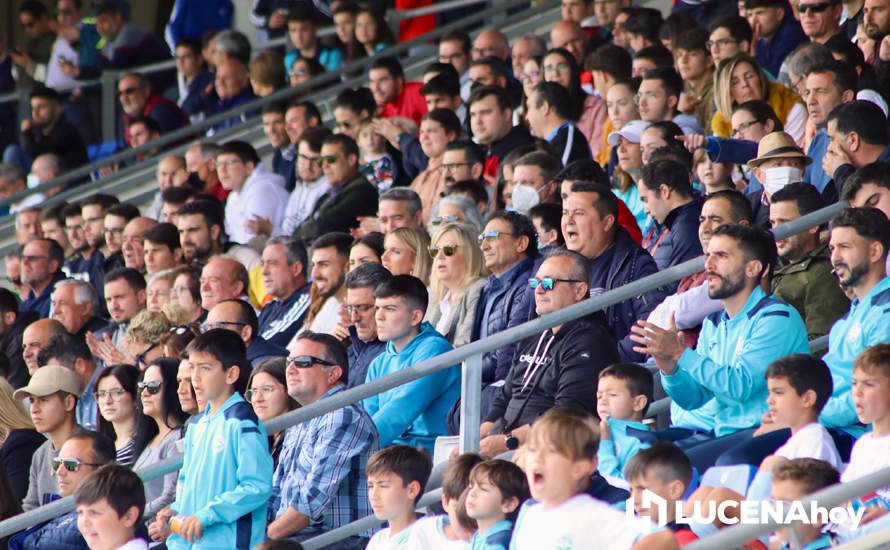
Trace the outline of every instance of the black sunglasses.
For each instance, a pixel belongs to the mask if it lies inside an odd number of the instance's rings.
[[[312,367],[316,364],[324,366],[333,366],[337,364],[323,359],[308,355],[301,355],[299,356],[289,356],[287,359],[287,364],[289,365],[293,364],[296,368],[303,369],[307,369]]]
[[[161,390],[162,381],[152,381],[147,383],[143,382],[137,383],[137,389],[139,393],[146,391],[151,395],[157,395]]]
[[[798,4],[798,11],[801,13],[805,13],[809,11],[816,13],[821,13],[833,6],[837,4],[833,2],[824,2],[822,3],[802,4]]]

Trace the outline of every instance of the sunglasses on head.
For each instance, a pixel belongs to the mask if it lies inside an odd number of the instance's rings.
[[[161,389],[161,381],[152,381],[150,382],[141,382],[137,383],[137,388],[139,393],[146,391],[151,395],[155,395],[159,393]]]
[[[316,364],[324,366],[333,366],[337,364],[323,359],[308,355],[301,355],[299,356],[289,356],[287,359],[287,364],[289,365],[293,364],[296,368],[303,369],[311,368]]]
[[[544,291],[552,291],[556,282],[576,283],[583,282],[578,280],[557,278],[547,277],[542,278],[531,278],[528,280],[529,288],[534,290],[539,287]]]
[[[96,467],[100,466],[100,464],[83,462],[76,458],[53,458],[52,463],[53,471],[57,471],[60,466],[64,466],[65,470],[69,472],[74,472],[78,471],[81,465]]]
[[[432,258],[435,259],[440,251],[447,257],[450,257],[454,255],[460,245],[445,245],[441,247],[433,246],[428,248],[429,253]]]

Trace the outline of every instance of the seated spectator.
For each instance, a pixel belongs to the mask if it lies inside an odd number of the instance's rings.
[[[359,57],[371,56],[391,45],[397,43],[385,19],[377,12],[373,10],[365,8],[361,8],[356,12],[354,37],[363,50],[359,52]]]
[[[656,121],[645,128],[641,135],[640,141],[642,161],[644,165],[652,163],[656,151],[663,148],[669,151],[676,151],[668,158],[672,158],[683,164],[688,169],[692,164],[692,157],[684,155],[682,161],[678,157],[684,153],[688,153],[682,141],[676,137],[683,135],[680,127],[672,121]]]
[[[427,309],[428,295],[425,285],[416,277],[397,275],[374,290],[376,302],[378,339],[387,343],[387,351],[372,361],[368,369],[367,383],[450,350],[452,346],[427,323],[422,322]],[[459,396],[459,372],[455,366],[445,370],[363,400],[362,404],[376,425],[382,446],[405,443],[422,446],[431,451],[436,437],[445,434],[445,415]]]
[[[208,311],[224,300],[239,299],[246,297],[249,284],[249,276],[245,266],[230,256],[214,256],[203,267],[200,280],[200,290],[202,307]]]
[[[353,239],[347,234],[334,232],[321,236],[313,246],[311,257],[311,273],[312,285],[310,289],[310,303],[309,310],[302,325],[313,332],[332,334],[340,320],[341,305],[345,297],[345,289],[343,285],[348,268],[349,249]]]
[[[350,247],[349,260],[349,273],[361,265],[369,263],[382,264],[381,258],[384,251],[384,235],[379,232],[371,232],[364,236],[356,239]]]
[[[401,65],[397,59],[390,57],[376,58],[371,64],[368,75],[369,85],[377,105],[377,114],[383,118],[402,117],[412,120],[415,124],[419,125],[423,116],[427,113],[426,102],[420,93],[421,83],[413,82],[407,82]]]
[[[170,291],[170,305],[166,308],[169,312],[172,306],[180,311],[188,323],[200,322],[206,316],[206,312],[202,307],[200,288],[200,273],[189,267],[178,267],[173,272],[173,285]]]
[[[277,237],[268,241],[263,251],[262,275],[265,287],[272,298],[260,311],[258,321],[259,335],[267,341],[280,347],[285,347],[303,326],[310,303],[310,286],[307,281],[308,255],[304,244],[297,239],[286,237]]]
[[[215,101],[205,107],[206,116],[211,116],[229,111],[238,106],[251,101],[256,97],[250,85],[248,70],[244,62],[234,59],[227,59],[217,66],[214,81]],[[246,121],[249,113],[242,113],[215,124],[208,132],[208,136]]]
[[[411,533],[411,529],[418,519],[415,509],[424,491],[432,468],[432,464],[428,454],[419,449],[406,445],[396,445],[376,452],[372,455],[366,466],[366,473],[368,481],[368,495],[374,515],[377,519],[385,520],[389,526],[374,534],[366,547],[374,550],[378,550],[391,547],[395,544],[404,544]],[[383,498],[385,491],[395,484],[395,488],[389,498]]]
[[[442,63],[447,63],[452,65],[460,76],[461,96],[464,101],[468,100],[470,93],[471,82],[469,78],[469,67],[471,60],[471,50],[472,46],[470,38],[464,31],[453,31],[443,35],[439,40],[438,45],[438,61]]]
[[[386,236],[384,243],[384,252],[381,257],[382,265],[394,275],[412,275],[418,278],[426,284],[428,283],[432,262],[428,253],[423,253],[429,247],[430,238],[425,229],[418,229],[407,227],[401,227],[394,230]]]
[[[472,234],[473,239],[477,237],[484,227],[484,222],[476,204],[468,195],[451,192],[441,199],[436,206],[435,214],[430,223],[430,232],[435,233],[438,227],[447,223],[455,223],[466,225]]]
[[[591,158],[591,149],[586,138],[569,118],[570,97],[564,87],[552,82],[544,82],[535,87],[534,95],[529,98],[527,118],[533,135],[539,138],[547,140],[554,147],[563,165],[579,159]]]
[[[598,470],[604,477],[623,478],[626,465],[639,451],[648,447],[649,443],[641,440],[640,435],[648,432],[648,428],[642,421],[653,398],[653,388],[652,375],[645,367],[631,363],[619,363],[607,367],[599,373],[597,388],[597,414],[600,419],[600,443],[597,455]]]
[[[551,251],[564,246],[565,242],[561,232],[561,205],[556,203],[542,203],[530,209],[528,217],[531,219],[536,232],[539,249],[544,257]]]
[[[102,289],[104,283],[105,269],[105,256],[103,251],[105,247],[104,232],[104,222],[105,210],[118,203],[117,197],[101,193],[97,193],[88,197],[79,203],[80,211],[81,229],[83,236],[83,244],[79,249],[79,254],[66,262],[64,269],[70,278],[81,280],[91,284],[98,291],[100,301],[104,300]],[[66,222],[66,227],[76,225],[78,217],[75,213],[76,208],[62,212]]]
[[[140,115],[136,115],[127,122],[124,133],[128,144],[131,149],[136,149],[156,140],[161,136],[161,127],[153,118]],[[135,161],[142,161],[149,157],[158,155],[161,152],[159,147],[155,146],[150,148],[146,151],[135,156]],[[105,177],[115,172],[121,167],[117,164],[100,169],[100,176]]]
[[[125,267],[139,271],[141,273],[145,271],[144,235],[150,229],[159,223],[156,220],[145,217],[137,217],[128,222],[124,229],[122,243],[122,250]]]
[[[175,103],[153,90],[151,85],[145,77],[137,72],[124,75],[118,82],[117,87],[121,107],[123,111],[122,128],[125,132],[121,136],[129,146],[135,147],[127,130],[130,123],[135,117],[147,117],[152,119],[159,125],[159,133],[162,135],[187,125],[188,117]]]
[[[84,428],[93,430],[97,428],[98,413],[96,395],[96,383],[103,370],[92,355],[86,344],[66,332],[53,336],[39,352],[37,361],[41,368],[50,365],[61,365],[75,373],[78,389],[78,398],[76,410],[77,423]]]
[[[368,498],[371,486],[365,478],[365,466],[371,455],[378,447],[377,437],[371,420],[358,404],[351,404],[286,429],[281,456],[273,478],[273,497],[270,509],[271,520],[266,531],[268,538],[277,539],[288,537],[304,540],[347,524],[365,516],[368,511]],[[287,369],[287,393],[302,406],[307,406],[343,392],[348,381],[347,356],[340,344],[333,336],[305,331],[290,345]],[[363,542],[356,536],[349,540],[359,545]]]
[[[65,278],[61,268],[64,260],[61,246],[55,241],[48,239],[33,239],[24,245],[22,249],[22,267],[21,272],[22,282],[29,287],[30,291],[21,304],[20,311],[25,312],[35,312],[42,318],[49,317],[51,297],[57,283]]]
[[[315,205],[330,187],[319,162],[321,150],[324,139],[331,135],[331,131],[324,126],[306,129],[296,140],[295,183],[287,203],[281,228],[282,232],[286,235],[292,235],[300,224],[312,215]],[[271,234],[272,230],[271,224],[257,223],[257,234]],[[287,110],[288,115],[296,110],[292,107]]]
[[[265,97],[278,90],[284,88],[287,84],[287,77],[286,72],[283,66],[283,58],[278,52],[268,51],[263,51],[255,55],[248,64],[248,75],[251,87],[257,97]]]
[[[658,267],[645,250],[633,242],[626,230],[615,222],[619,215],[618,200],[608,187],[599,183],[574,182],[563,204],[562,230],[568,249],[582,254],[591,264],[591,278],[589,288],[609,290],[656,272]],[[608,324],[618,342],[619,356],[623,361],[640,360],[629,338],[630,328],[636,320],[645,318],[663,299],[667,291],[663,287],[606,308],[605,312]]]
[[[51,471],[58,477],[59,497],[70,497],[81,485],[85,478],[99,467],[114,462],[114,444],[108,437],[96,432],[84,430],[77,430],[70,434],[61,446],[57,457],[53,457]],[[26,531],[17,535],[10,543],[13,547],[30,548],[44,548],[51,547],[84,549],[88,547],[78,528],[78,512],[70,511],[47,522],[31,527]]]
[[[26,177],[26,182],[29,182],[31,186],[37,186],[55,179],[63,174],[66,167],[62,165],[62,159],[54,153],[45,153],[36,157],[32,163],[30,172]],[[45,190],[42,194],[46,197],[54,196],[63,190],[64,185],[57,185]]]
[[[0,316],[2,316],[2,323],[0,323],[0,353],[7,358],[6,371],[2,377],[15,388],[25,385],[28,377],[28,372],[22,356],[23,333],[26,327],[38,318],[37,313],[20,311],[18,298],[12,292],[6,289],[0,289]]]
[[[608,135],[631,120],[639,119],[639,114],[634,97],[640,82],[636,79],[631,80],[631,56],[625,49],[613,44],[606,44],[595,49],[595,55],[589,56],[585,63],[585,69],[590,70],[593,88],[606,102],[608,118],[603,123],[601,138],[597,140],[596,136],[588,137],[588,141],[592,141],[592,147],[598,147],[598,153],[592,157],[604,167],[609,161],[612,149],[607,140]]]
[[[203,117],[206,91],[213,83],[213,76],[203,60],[202,56],[200,39],[196,37],[184,37],[176,43],[175,56],[177,72],[177,104],[189,117],[192,123],[200,122]]]
[[[460,84],[455,70],[444,71],[425,81],[420,91],[426,103],[428,112],[441,107],[455,113],[463,125],[467,118],[467,108],[460,95]],[[454,68],[449,64],[439,64],[452,69]]]
[[[638,541],[660,548],[676,548],[673,535],[670,531],[659,531],[653,534],[642,530],[642,524],[627,522],[625,515],[586,494],[584,488],[587,480],[596,469],[596,456],[599,439],[592,419],[582,417],[576,413],[559,409],[548,412],[535,422],[528,435],[529,444],[526,459],[526,473],[532,497],[520,508],[510,545],[518,550],[552,547],[570,539],[572,546],[594,545],[607,539],[611,548],[629,548]],[[569,479],[552,473],[546,466],[545,457],[547,449],[571,466]],[[594,530],[591,525],[577,519],[591,517],[601,519]]]
[[[0,415],[3,419],[0,423],[0,464],[8,481],[11,492],[15,497],[15,502],[20,502],[25,498],[29,484],[29,471],[33,455],[38,448],[46,442],[46,437],[36,431],[33,423],[19,400],[13,398],[13,387],[3,379],[0,383]]]
[[[323,234],[335,231],[346,231],[357,226],[356,217],[375,214],[377,199],[377,190],[357,171],[359,156],[358,147],[353,139],[341,134],[335,134],[324,139],[321,151],[322,170],[328,181],[329,189],[318,200],[312,215],[301,223],[295,230],[295,235],[310,243]]]
[[[718,137],[730,137],[730,122],[734,106],[753,100],[766,101],[773,109],[778,118],[782,123],[786,132],[799,144],[803,141],[806,118],[806,108],[797,95],[786,87],[776,82],[770,82],[760,65],[755,59],[745,54],[739,54],[720,63],[715,74],[714,98],[717,109],[711,122],[711,131]],[[731,86],[731,81],[744,82],[744,86]]]
[[[475,241],[476,231],[462,223],[446,223],[439,227],[432,241],[429,252],[433,259],[433,268],[430,281],[432,304],[427,315],[427,319],[437,331],[456,347],[467,344],[471,341],[471,331],[479,295],[486,281],[481,276],[484,264],[482,254]]]
[[[15,155],[9,148],[4,154],[4,161],[11,162],[16,156],[22,168],[26,170],[30,167],[32,161],[41,155],[49,153],[56,154],[66,168],[80,167],[88,162],[85,145],[79,133],[64,117],[62,111],[62,99],[58,92],[50,88],[39,86],[31,90],[28,98],[32,117],[21,122],[21,132],[19,136],[19,151]]]
[[[214,329],[195,337],[187,349],[189,360],[195,367],[192,381],[197,395],[207,404],[206,412],[186,434],[183,465],[179,472],[177,498],[170,507],[159,511],[149,531],[155,541],[166,539],[169,547],[187,547],[191,539],[199,535],[204,544],[216,547],[229,545],[238,533],[249,532],[241,536],[250,540],[248,546],[253,547],[265,538],[266,510],[271,493],[273,468],[265,428],[239,393],[245,386],[250,367],[242,339],[231,331]],[[170,534],[168,523],[173,514],[184,516],[177,533]],[[223,440],[224,453],[214,450],[214,441]],[[209,477],[210,472],[217,472],[217,476]]]
[[[65,327],[58,321],[51,319],[38,319],[28,324],[22,335],[22,357],[27,368],[29,376],[34,374],[39,367],[38,358],[40,352],[54,336],[61,334],[66,333]]]
[[[123,13],[119,5],[112,1],[105,1],[98,6],[95,16],[96,29],[104,42],[96,63],[89,65],[78,64],[73,70],[73,76],[80,79],[95,78],[105,69],[122,70],[170,59],[170,52],[167,46],[153,34],[128,22],[128,14]],[[158,90],[166,87],[158,85]]]
[[[236,30],[223,30],[214,34],[208,46],[209,52],[204,52],[204,55],[212,71],[217,71],[224,62],[229,61],[239,61],[245,68],[252,57],[252,48],[250,40],[244,33]]]
[[[626,204],[635,218],[640,229],[648,229],[651,223],[640,196],[637,183],[640,178],[643,164],[641,143],[642,135],[649,125],[646,121],[634,120],[627,123],[619,130],[611,133],[608,137],[608,141],[615,149],[617,163],[609,163],[612,167],[611,188],[616,197]]]
[[[839,192],[843,190],[844,183],[853,171],[873,162],[887,162],[890,158],[890,149],[886,133],[882,129],[886,127],[886,118],[880,108],[868,101],[856,100],[840,105],[829,113],[826,131],[831,141],[822,162],[824,171],[833,177],[834,183]],[[850,141],[857,138],[857,145],[853,146]]]
[[[146,307],[148,312],[162,312],[165,305],[170,301],[170,295],[174,282],[174,267],[169,269],[161,270],[147,277],[146,299],[147,297]]]
[[[485,150],[485,161],[483,174],[490,184],[496,175],[499,162],[510,151],[531,141],[531,136],[526,128],[522,126],[513,126],[513,109],[504,89],[494,86],[483,86],[475,89],[468,101],[472,133],[474,137]]]
[[[859,208],[869,206],[879,209],[886,215],[890,214],[890,177],[889,164],[876,162],[867,165],[857,170],[845,183],[841,199],[848,202],[850,206]],[[890,268],[890,260],[888,260],[888,268]]]
[[[638,105],[641,120],[653,123],[660,121],[673,121],[687,134],[701,133],[701,129],[693,116],[678,113],[679,99],[683,90],[683,81],[679,74],[672,68],[656,68],[644,75],[639,88],[639,100]]]
[[[158,190],[153,199],[151,205],[145,210],[145,216],[160,221],[164,221],[162,215],[162,193],[170,188],[184,186],[187,184],[188,173],[186,171],[186,162],[184,157],[177,155],[169,155],[164,157],[158,162],[155,174],[155,179],[158,185]]]
[[[674,68],[674,60],[671,51],[664,46],[660,44],[645,47],[633,53],[632,72],[633,77],[643,78],[647,72],[660,68]]]
[[[360,151],[359,170],[380,193],[387,192],[398,175],[399,168],[394,159],[387,151],[387,143],[384,137],[375,130],[370,120],[359,125],[357,143]]]
[[[272,164],[272,172],[283,178],[285,183],[285,189],[289,192],[293,190],[295,179],[296,148],[292,144],[286,129],[286,114],[287,108],[285,104],[276,102],[268,104],[262,109],[262,118],[263,132],[273,149]]]
[[[751,437],[765,407],[766,385],[763,376],[765,365],[784,355],[808,352],[805,325],[795,309],[766,295],[759,285],[764,278],[768,281],[776,256],[774,241],[766,232],[738,225],[727,225],[716,228],[709,240],[705,267],[710,297],[723,300],[725,312],[710,316],[704,321],[695,351],[680,343],[674,323],[665,330],[641,319],[632,329],[631,340],[637,344],[635,351],[652,356],[661,372],[661,380],[668,395],[684,410],[695,410],[715,398],[719,406],[713,418],[712,431],[697,444],[690,445],[687,452],[693,464],[702,471],[727,449]],[[785,335],[781,340],[772,337],[779,333]],[[739,351],[735,341],[741,342]]]
[[[91,549],[97,549],[106,544],[113,545],[117,548],[135,547],[145,545],[145,539],[135,535],[137,531],[144,531],[139,524],[146,507],[143,482],[137,474],[125,467],[112,464],[101,467],[93,473],[86,476],[74,492],[77,517],[85,518],[78,523],[78,529]]]
[[[10,163],[0,163],[0,196],[6,197],[26,191],[27,187],[26,180],[26,173],[18,164]],[[20,211],[30,207],[35,207],[46,199],[42,193],[32,193],[17,202],[9,204],[7,213],[16,214]]]
[[[284,178],[266,170],[262,164],[255,150],[250,144],[240,141],[232,141],[224,144],[217,153],[216,164],[223,188],[230,192],[225,209],[225,231],[235,242],[246,244],[256,233],[248,231],[247,221],[256,217],[265,217],[274,228],[279,228],[283,220],[287,197]]]
[[[101,345],[122,349],[122,342],[129,323],[146,306],[146,286],[144,277],[134,269],[124,267],[107,274],[105,280],[105,298],[111,319],[104,329],[87,335],[87,341],[96,356],[101,356],[100,349]]]
[[[179,244],[178,229],[171,223],[160,223],[146,230],[143,237],[144,263],[147,275],[152,275],[164,270],[172,269],[183,264],[183,254]]]
[[[56,469],[52,468],[53,461],[57,459],[63,444],[78,427],[75,414],[80,389],[75,373],[69,369],[59,365],[43,367],[33,374],[28,385],[16,391],[12,396],[18,401],[30,397],[30,414],[36,430],[48,437],[34,453],[30,463],[30,470],[27,494],[22,502],[22,510],[29,511],[57,499],[59,494],[59,480]]]
[[[51,297],[51,317],[64,325],[66,332],[78,338],[85,338],[87,332],[94,332],[103,328],[108,323],[100,317],[94,315],[94,311],[100,307],[96,293],[93,287],[87,281],[69,280],[58,281]]]
[[[827,334],[831,327],[849,308],[849,301],[833,276],[828,243],[821,244],[818,226],[807,231],[777,242],[780,264],[773,277],[772,291],[777,298],[795,307],[805,321],[808,340]],[[775,192],[770,198],[770,225],[775,228],[822,208],[824,203],[818,191],[811,185],[803,183],[793,183]]]
[[[286,375],[286,365],[287,361],[285,357],[276,357],[262,361],[252,372],[247,384],[247,389],[245,393],[245,400],[250,403],[259,420],[265,423],[274,418],[300,407],[299,403],[287,394]],[[269,449],[273,459],[273,466],[277,468],[284,438],[284,430],[270,434],[269,443]]]
[[[533,206],[545,202],[556,202],[558,195],[558,186],[554,178],[564,168],[558,158],[547,152],[537,150],[523,155],[512,163],[513,172],[510,180],[505,181],[501,191],[505,205],[525,215]]]
[[[294,48],[284,56],[284,65],[287,71],[291,70],[294,62],[298,59],[315,59],[324,66],[327,71],[337,71],[343,63],[343,52],[336,48],[325,47],[317,36],[318,22],[315,10],[302,5],[298,5],[288,13],[286,25],[289,39]]]
[[[172,187],[166,190],[161,193],[161,213],[158,221],[175,224],[175,218],[178,214],[179,209],[187,202],[193,201],[198,193],[194,188],[187,186],[183,187]]]
[[[477,145],[469,140],[457,139],[461,133],[460,126],[455,124],[456,118],[436,109],[427,114],[421,124],[421,132],[424,138],[420,143],[424,153],[429,159],[428,167],[411,184],[411,188],[419,195],[422,204],[423,221],[425,225],[429,223],[436,202],[446,193],[449,186],[466,179],[477,179],[481,177],[484,165],[484,153]]]
[[[259,254],[251,248],[229,241],[224,230],[225,221],[223,207],[217,202],[204,199],[198,199],[183,206],[180,210],[176,219],[176,224],[179,232],[180,242],[186,262],[199,265],[207,262],[213,257],[224,253],[248,268],[252,269],[260,263]]]
[[[715,66],[719,66],[722,61],[730,58],[740,53],[749,53],[753,37],[750,22],[742,15],[730,15],[716,22],[709,29],[709,39],[707,45],[710,51]]]
[[[181,429],[188,415],[182,409],[177,396],[177,377],[178,361],[170,358],[164,358],[153,361],[146,367],[141,380],[137,385],[141,411],[156,427],[157,434],[147,441],[143,451],[136,458],[132,466],[136,471],[150,466],[167,458],[176,452],[181,442],[182,434]],[[144,492],[146,503],[143,517],[149,526],[158,511],[168,506],[174,499],[178,470],[145,482]]]
[[[225,201],[228,195],[228,191],[223,189],[219,181],[217,170],[215,164],[215,157],[220,145],[210,142],[203,141],[192,145],[185,151],[186,169],[189,173],[189,184],[195,187],[200,191],[211,195],[220,201]]]
[[[472,468],[485,460],[477,453],[465,453],[450,461],[443,477],[441,504],[445,515],[429,515],[420,519],[412,525],[408,535],[408,545],[414,547],[427,547],[450,546],[458,544],[466,545],[472,538],[477,528],[476,522],[468,516],[466,508],[467,491]]]
[[[156,435],[156,425],[136,407],[137,396],[142,393],[137,391],[137,382],[142,374],[136,366],[125,364],[104,368],[96,378],[94,392],[99,411],[96,430],[114,441],[116,452],[115,462],[129,467],[145,448],[149,440]]]
[[[684,83],[684,91],[678,104],[678,111],[695,117],[696,122],[706,133],[710,133],[710,123],[713,116],[714,107],[713,102],[713,75],[715,68],[715,64],[708,47],[708,32],[701,28],[690,28],[679,34],[672,46],[676,61],[676,68]]]
[[[518,343],[512,365],[504,383],[495,395],[481,428],[480,455],[493,457],[526,443],[533,420],[553,407],[574,408],[584,411],[593,410],[596,399],[596,379],[602,369],[618,360],[615,342],[601,314],[574,320],[532,336]],[[543,315],[560,310],[585,299],[589,296],[590,267],[582,256],[570,251],[557,251],[548,256],[537,270],[536,277],[528,280],[534,294],[536,314]],[[538,368],[552,364],[558,368]]]
[[[567,118],[577,122],[578,128],[585,137],[593,157],[598,154],[601,142],[599,138],[607,117],[607,106],[603,99],[588,94],[582,89],[580,80],[581,70],[575,57],[568,50],[557,48],[547,52],[541,63],[541,71],[544,82],[554,82],[563,86],[568,92],[571,100],[566,109]],[[531,101],[531,95],[527,95],[526,100]]]
[[[349,388],[362,384],[366,381],[368,367],[373,360],[385,350],[386,344],[378,339],[373,291],[376,287],[390,278],[390,273],[378,263],[360,264],[350,271],[345,278],[346,296],[344,308],[349,322],[347,329],[349,341],[347,352],[349,360]]]
[[[644,209],[653,219],[654,223],[644,237],[643,245],[652,256],[659,269],[663,270],[701,255],[702,251],[697,235],[698,225],[702,204],[698,199],[693,198],[688,169],[675,161],[665,160],[644,165],[637,186]]]
[[[16,67],[16,75],[19,87],[29,87],[36,82],[44,82],[55,37],[55,30],[50,12],[41,2],[24,1],[18,9],[18,21],[25,34],[23,48],[17,47],[9,49],[9,56]]]
[[[395,188],[383,193],[378,200],[377,218],[366,218],[361,221],[367,226],[374,225],[373,230],[379,230],[384,236],[401,227],[408,227],[422,230],[425,226],[422,220],[425,211],[422,201],[422,197],[412,189]]]
[[[335,98],[333,114],[335,122],[334,132],[344,134],[355,140],[357,136],[358,127],[360,123],[373,117],[378,109],[377,103],[371,90],[365,87],[343,89]]]
[[[65,221],[62,215],[63,209],[69,205],[64,201],[40,210],[40,225],[42,236],[57,241],[63,249],[65,258],[67,258],[74,252],[68,240],[65,230]],[[106,242],[108,240],[106,234]]]
[[[284,357],[288,354],[284,348],[269,342],[260,336],[257,317],[251,305],[243,300],[235,299],[228,299],[219,302],[213,308],[208,311],[207,319],[203,325],[209,329],[222,328],[231,330],[241,337],[247,349],[247,358],[254,367],[264,360],[276,357]]]
[[[523,471],[514,463],[504,460],[488,460],[475,465],[470,472],[468,490],[466,497],[466,508],[467,516],[476,521],[478,529],[473,536],[471,546],[483,544],[490,548],[508,548],[514,520],[522,503],[530,497],[527,480]]]
[[[806,458],[798,458],[777,465],[772,471],[773,483],[770,499],[777,502],[791,502],[840,483],[842,479],[835,467],[822,460]],[[826,532],[826,525],[818,525],[802,524],[792,536],[787,529],[779,529],[772,535],[776,540],[781,541],[786,545],[793,544],[789,541],[793,535],[800,544],[811,545],[833,545],[836,537],[830,530]]]
[[[758,62],[773,75],[778,75],[782,62],[790,52],[807,39],[799,21],[795,18],[785,3],[780,0],[746,0],[745,6],[752,25],[758,25],[758,37],[753,46]]]

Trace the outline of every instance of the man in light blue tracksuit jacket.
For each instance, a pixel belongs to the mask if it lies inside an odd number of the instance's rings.
[[[661,381],[666,392],[681,408],[696,409],[714,398],[719,406],[714,418],[714,431],[686,446],[687,454],[699,471],[704,471],[726,450],[739,443],[749,440],[766,409],[766,368],[773,361],[788,354],[808,352],[806,328],[798,312],[792,307],[765,294],[761,287],[770,267],[775,265],[777,255],[774,241],[770,234],[760,229],[737,225],[724,225],[715,230],[709,242],[705,267],[710,297],[723,300],[725,310],[709,316],[704,320],[695,351],[682,346],[674,326],[666,330],[644,321],[634,328],[631,339],[638,344],[637,351],[652,355],[661,371]]]
[[[411,275],[397,275],[379,285],[374,291],[378,338],[386,344],[386,350],[369,364],[366,381],[370,382],[451,350],[452,345],[428,323],[423,322],[428,302],[428,292],[423,282]],[[446,419],[448,411],[460,395],[460,370],[456,365],[363,400],[362,405],[371,417],[378,431],[380,447],[399,444],[424,447],[432,453],[436,437],[447,434]]]

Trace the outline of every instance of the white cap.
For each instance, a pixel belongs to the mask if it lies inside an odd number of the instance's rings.
[[[620,130],[611,132],[608,136],[608,143],[613,146],[618,146],[620,136],[633,143],[640,143],[643,131],[651,124],[650,122],[641,120],[632,120],[625,124]]]

